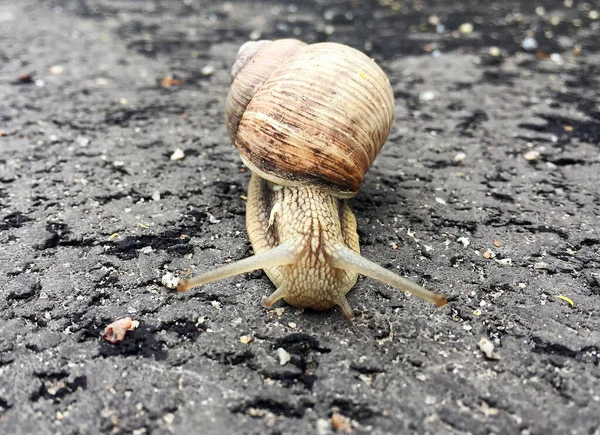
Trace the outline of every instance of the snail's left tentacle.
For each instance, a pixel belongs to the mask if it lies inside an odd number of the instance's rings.
[[[295,263],[298,257],[298,247],[294,244],[290,242],[286,242],[270,250],[215,269],[208,271],[188,280],[181,280],[177,286],[177,291],[182,292],[204,284],[259,269],[262,269]]]
[[[264,304],[266,308],[270,308],[274,303],[283,298],[284,298],[287,291],[285,284],[283,284],[275,291],[266,299],[265,298]]]
[[[433,303],[439,307],[446,305],[447,301],[446,295],[430,291],[415,283],[398,275],[367,259],[361,256],[342,244],[336,244],[333,249],[330,255],[330,259],[332,266],[337,268],[355,272],[378,280],[412,294]]]

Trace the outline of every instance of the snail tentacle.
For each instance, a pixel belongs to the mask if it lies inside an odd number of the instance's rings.
[[[187,280],[182,280],[177,284],[177,292],[183,292],[195,287],[222,279],[259,269],[269,268],[288,264],[292,264],[297,261],[299,254],[298,246],[292,242],[286,242],[270,250],[206,272]]]
[[[336,244],[334,249],[330,256],[330,263],[337,268],[358,273],[381,281],[391,286],[412,294],[420,298],[428,301],[440,307],[447,304],[447,297],[443,294],[430,291],[417,284],[394,273],[354,252],[342,244]]]
[[[338,300],[338,304],[348,319],[351,320],[354,318],[354,314],[353,310],[345,296],[343,296]]]
[[[265,298],[264,304],[266,308],[270,308],[274,303],[283,298],[284,298],[287,291],[285,284],[283,284],[275,291],[266,299]]]

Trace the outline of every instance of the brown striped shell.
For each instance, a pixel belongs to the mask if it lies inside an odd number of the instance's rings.
[[[298,40],[284,39],[275,41],[259,41],[246,43],[240,48],[236,62],[232,69],[232,85],[227,99],[226,118],[228,133],[240,153],[243,163],[263,178],[282,185],[311,185],[321,187],[342,198],[355,195],[364,176],[386,140],[392,123],[394,107],[393,91],[385,74],[372,59],[350,47],[335,43],[320,43],[308,45]]]

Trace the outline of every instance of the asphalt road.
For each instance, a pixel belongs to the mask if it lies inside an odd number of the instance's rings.
[[[332,415],[349,418],[353,433],[600,434],[600,29],[600,4],[592,1],[389,1],[248,2],[139,0],[0,0],[0,433],[23,434],[168,433],[333,434]],[[166,272],[201,271],[251,254],[244,221],[246,187],[249,177],[227,137],[223,119],[231,65],[238,47],[249,38],[281,38],[343,42],[374,56],[388,74],[396,96],[396,118],[389,139],[351,204],[357,215],[363,255],[450,297],[448,306],[438,309],[370,279],[360,279],[348,298],[358,317],[350,323],[338,308],[324,313],[304,312],[281,303],[276,311],[266,311],[261,302],[274,288],[262,271],[214,283],[186,294],[175,294],[160,283]],[[127,316],[140,323],[114,346],[98,338],[108,323]],[[489,359],[478,345],[483,338],[495,345]],[[280,365],[278,348],[290,353],[290,362]],[[177,147],[184,151],[180,160],[170,158]]]

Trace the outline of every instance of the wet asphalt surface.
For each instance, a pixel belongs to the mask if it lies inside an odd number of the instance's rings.
[[[447,2],[435,1],[225,2],[102,0],[0,0],[0,434],[150,433],[334,433],[330,418],[335,412],[351,419],[352,433],[599,434],[600,428],[600,23],[598,2],[563,1]],[[370,279],[361,279],[348,297],[358,317],[349,323],[338,308],[324,313],[304,312],[282,304],[279,311],[265,311],[261,302],[274,288],[261,271],[215,283],[185,294],[175,294],[160,283],[162,275],[201,271],[251,254],[244,223],[245,191],[249,176],[227,138],[223,117],[230,67],[238,47],[249,38],[291,37],[312,41],[337,41],[359,48],[375,58],[389,75],[396,97],[396,118],[388,141],[351,205],[356,213],[364,256],[436,290],[448,292],[451,302],[440,310]],[[140,325],[113,346],[98,337],[108,324],[127,315]],[[498,359],[489,359],[477,345],[483,337],[493,343]],[[277,349],[287,350],[292,360],[280,366]],[[177,147],[183,150],[183,159],[170,159]]]

